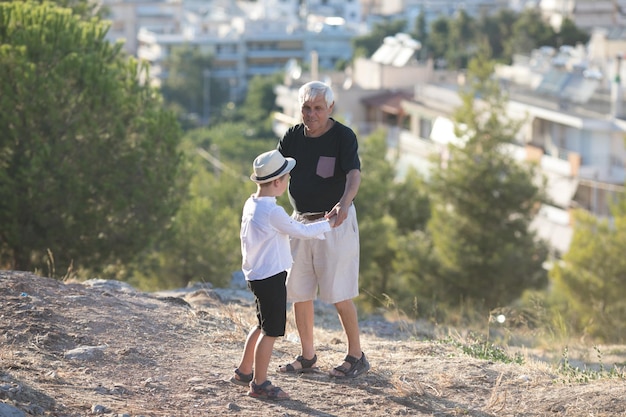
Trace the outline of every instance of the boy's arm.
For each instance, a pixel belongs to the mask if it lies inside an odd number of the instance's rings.
[[[289,236],[299,238],[310,238],[323,237],[323,233],[330,231],[332,224],[327,218],[313,223],[303,224],[290,217],[282,207],[279,206],[274,209],[270,215],[270,222],[278,231]]]

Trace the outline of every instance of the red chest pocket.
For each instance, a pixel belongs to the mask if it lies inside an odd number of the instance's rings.
[[[316,174],[323,178],[328,178],[334,176],[334,172],[336,157],[320,156],[317,165]]]

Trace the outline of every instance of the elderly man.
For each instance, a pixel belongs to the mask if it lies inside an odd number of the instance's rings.
[[[347,353],[344,362],[330,371],[331,376],[339,378],[354,378],[368,371],[370,366],[361,348],[357,311],[352,299],[358,295],[359,255],[359,233],[356,212],[353,202],[360,186],[360,166],[357,137],[351,129],[331,118],[334,105],[333,90],[327,85],[317,80],[302,86],[299,91],[299,103],[301,108],[302,122],[290,128],[279,142],[278,149],[284,156],[296,159],[297,163],[291,174],[289,189],[289,199],[295,211],[293,216],[300,222],[313,222],[324,216],[328,218],[336,215],[335,226],[327,235],[325,240],[292,239],[291,247],[294,263],[287,279],[288,300],[294,303],[295,318],[301,342],[301,353],[295,361],[279,368],[280,372],[300,373],[314,369],[317,358],[314,343],[314,300],[318,295],[321,300],[335,306],[347,339]]]

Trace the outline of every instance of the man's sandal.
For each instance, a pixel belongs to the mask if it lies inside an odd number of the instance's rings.
[[[295,361],[300,363],[301,368],[297,369],[290,363],[282,366],[278,368],[278,373],[300,373],[315,372],[318,368],[314,366],[317,361],[317,357],[315,354],[312,359],[305,359],[302,355],[298,355]]]
[[[336,375],[331,373],[330,376],[337,378],[355,378],[365,373],[370,369],[370,365],[366,358],[364,352],[359,360],[351,355],[347,355],[344,360],[350,364],[349,369],[341,365],[333,369],[343,375]]]
[[[253,379],[253,373],[247,374],[243,374],[238,368],[234,370],[235,375],[231,376],[230,382],[234,383],[234,384],[247,387]]]
[[[253,382],[250,383],[250,390],[247,394],[251,397],[260,399],[277,400],[285,400],[290,398],[288,394],[279,387],[273,386],[269,380],[266,380],[263,384],[258,385]]]

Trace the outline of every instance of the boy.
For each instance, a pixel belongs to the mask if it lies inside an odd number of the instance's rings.
[[[286,290],[285,283],[288,270],[292,264],[289,237],[308,238],[324,238],[323,233],[331,230],[334,219],[324,219],[318,222],[306,224],[300,223],[291,218],[281,206],[277,205],[276,199],[287,190],[289,173],[297,162],[292,158],[284,158],[278,149],[260,154],[253,163],[254,172],[250,177],[257,185],[257,191],[249,197],[244,206],[240,232],[242,256],[242,269],[250,289],[254,295],[257,313],[258,325],[251,329],[247,336],[241,361],[231,380],[234,384],[251,386],[248,395],[252,397],[276,400],[288,399],[289,395],[280,388],[271,384],[267,377],[267,373],[275,339],[284,335],[286,324]]]

